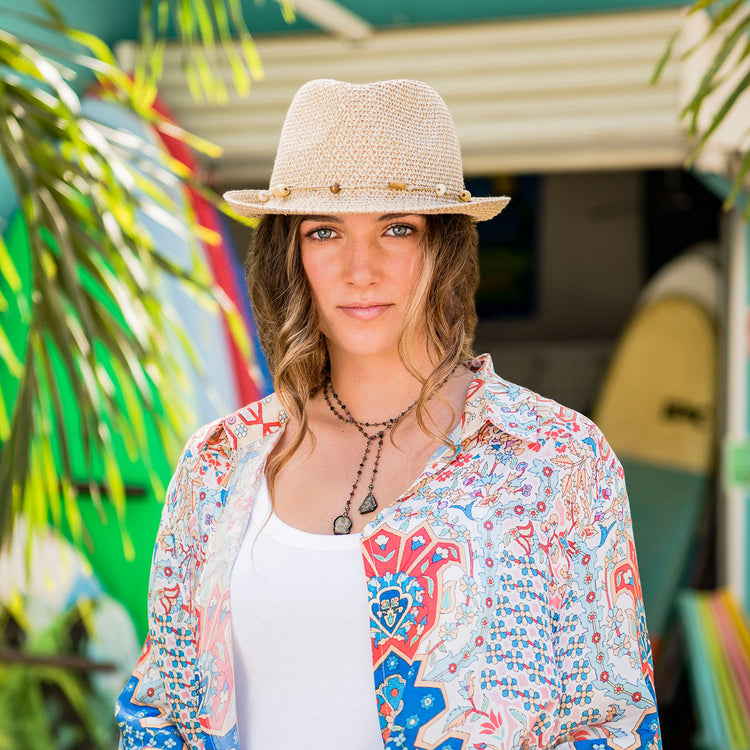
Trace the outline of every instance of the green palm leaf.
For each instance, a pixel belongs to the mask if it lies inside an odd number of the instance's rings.
[[[178,266],[155,248],[139,217],[148,216],[195,241],[211,236],[199,226],[174,219],[180,212],[169,195],[177,180],[188,184],[221,208],[218,198],[199,186],[180,163],[133,135],[114,130],[83,116],[75,87],[77,70],[87,70],[101,86],[102,95],[132,109],[147,121],[209,155],[217,155],[216,148],[167,121],[152,109],[167,29],[172,18],[185,52],[188,76],[200,96],[221,96],[211,62],[217,54],[227,55],[237,91],[245,94],[263,70],[237,0],[144,0],[141,21],[142,44],[138,67],[132,80],[119,69],[108,46],[91,34],[67,27],[53,5],[45,1],[40,15],[2,9],[57,35],[58,41],[42,43],[0,30],[0,154],[6,163],[30,238],[28,281],[0,237],[0,311],[28,330],[20,345],[0,326],[0,375],[7,387],[0,390],[0,547],[6,541],[20,512],[38,526],[64,517],[77,540],[86,542],[75,490],[83,481],[96,504],[102,484],[120,519],[126,510],[124,482],[115,458],[117,445],[124,445],[129,457],[148,455],[142,410],[158,414],[157,427],[171,456],[178,452],[188,416],[176,406],[184,402],[184,383],[167,342],[178,340],[191,358],[196,357],[174,311],[160,302],[154,283],[165,274],[177,277],[197,300],[208,306],[223,306],[231,329],[249,360],[250,346],[236,309],[214,286],[209,270],[199,261],[187,270]],[[65,402],[72,394],[79,417],[72,421]],[[83,475],[72,459],[73,453],[84,455]],[[291,3],[281,2],[282,12],[291,17]],[[150,464],[147,468],[156,485],[162,483]],[[110,366],[101,364],[104,351]]]
[[[181,44],[186,80],[192,95],[196,98],[221,102],[226,100],[227,92],[224,82],[214,71],[218,54],[224,55],[229,64],[235,89],[242,96],[249,92],[252,81],[263,77],[262,65],[252,37],[245,22],[239,0],[143,0],[141,7],[140,30],[140,45],[135,74],[138,101],[151,104],[156,94],[156,83],[163,69],[164,40],[169,24],[173,22],[177,36]],[[294,10],[292,0],[277,0],[285,20],[290,23],[294,21]]]
[[[713,133],[718,129],[750,86],[750,72],[743,75],[724,96],[706,129],[699,134],[698,129],[699,118],[708,98],[723,84],[739,64],[745,63],[750,55],[750,13],[747,0],[698,0],[688,10],[688,16],[703,10],[711,14],[711,24],[703,38],[684,53],[683,58],[689,57],[706,44],[718,39],[720,44],[690,100],[680,114],[681,119],[688,121],[688,131],[691,136],[697,136],[697,142],[687,160],[688,165],[694,163]],[[747,132],[738,144],[739,167],[733,177],[733,185],[724,205],[728,209],[735,204],[745,186],[747,177],[750,172],[750,150],[747,145]],[[682,29],[677,29],[670,39],[652,75],[652,84],[658,81],[668,60],[673,54],[675,42]],[[727,73],[727,62],[731,59],[735,60],[734,69]],[[743,214],[746,221],[750,218],[750,200]]]

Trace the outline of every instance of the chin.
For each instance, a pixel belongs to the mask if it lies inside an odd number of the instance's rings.
[[[379,340],[375,337],[367,336],[363,336],[334,340],[328,339],[328,344],[329,352],[333,351],[335,354],[361,358],[382,357],[387,357],[389,356],[398,357],[398,339]]]

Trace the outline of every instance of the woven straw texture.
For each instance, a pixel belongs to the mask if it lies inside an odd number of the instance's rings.
[[[396,212],[469,214],[479,220],[491,219],[507,205],[509,197],[472,198],[464,189],[460,149],[453,120],[444,102],[434,89],[419,81],[397,79],[361,85],[320,78],[300,87],[290,106],[283,126],[269,190],[232,190],[223,196],[233,209],[241,215],[256,216],[272,213],[292,214]]]

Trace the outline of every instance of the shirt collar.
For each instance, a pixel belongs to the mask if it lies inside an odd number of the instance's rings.
[[[488,421],[502,431],[522,439],[531,439],[537,432],[537,395],[500,377],[494,371],[490,354],[482,354],[464,363],[474,374],[474,379],[469,387],[462,422],[462,441],[475,433]],[[261,400],[246,406],[216,422],[206,432],[201,444],[203,450],[219,438],[222,428],[232,450],[238,450],[264,439],[270,439],[282,430],[287,420],[287,414],[280,400],[275,393]]]
[[[537,410],[538,396],[533,392],[503,379],[495,373],[490,354],[484,354],[466,362],[467,366],[474,372],[474,379],[469,387],[462,423],[462,440],[474,434],[488,421],[502,431],[525,440],[533,439],[537,432],[538,419]]]

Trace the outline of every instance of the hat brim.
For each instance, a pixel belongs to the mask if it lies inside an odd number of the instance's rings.
[[[378,213],[461,214],[471,216],[479,221],[488,220],[499,214],[511,200],[509,196],[491,197],[477,197],[463,203],[454,199],[405,191],[393,192],[373,191],[341,192],[336,194],[320,189],[312,191],[298,190],[295,195],[284,198],[274,197],[269,198],[266,190],[235,190],[224,193],[224,199],[237,214],[249,217],[259,217],[271,214],[303,215],[310,214]]]

